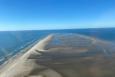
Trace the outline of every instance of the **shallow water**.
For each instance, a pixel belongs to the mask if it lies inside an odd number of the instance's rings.
[[[70,31],[65,31],[65,33],[63,31],[59,31],[64,33],[59,34],[58,31],[56,31],[54,31],[54,38],[53,39],[45,48],[47,51],[48,52],[41,52],[40,51],[41,55],[38,55],[32,54],[25,63],[26,68],[28,68],[32,63],[32,66],[35,65],[29,74],[30,75],[23,76],[23,73],[22,75],[18,75],[18,77],[55,77],[53,76],[62,77],[114,77],[114,75],[115,67],[114,69],[115,63],[114,61],[115,57],[115,47],[114,43],[110,42],[115,38],[110,38],[114,36],[113,35],[106,35],[102,33],[101,32],[99,33],[103,34],[103,38],[102,37],[101,35],[95,34],[96,38],[92,37],[93,32],[92,34],[90,34],[90,31],[85,33],[83,29],[83,33],[82,31],[70,30],[71,33],[68,32]],[[33,36],[34,32],[33,34],[23,38],[23,39],[28,38],[32,36],[35,39],[40,38],[52,32],[46,31],[46,33],[43,33],[43,36],[39,36],[39,32],[37,35],[36,33],[36,37]],[[30,42],[31,38],[28,42],[26,40],[25,44],[29,42]],[[80,32],[82,33],[80,34],[76,34]],[[15,51],[17,52],[21,51],[19,50]],[[106,39],[105,36],[108,36]],[[107,33],[107,31],[104,32]],[[83,34],[85,35],[80,35]],[[71,32],[73,31],[73,33]],[[111,32],[109,33],[111,34]],[[112,34],[114,34],[113,32]],[[103,40],[101,39],[105,39]],[[21,43],[20,45],[22,45]],[[37,34],[37,31],[36,32]],[[109,38],[111,39],[108,39]],[[108,41],[105,41],[106,40]],[[5,45],[4,46],[5,48]]]
[[[45,77],[52,77],[56,74],[60,75],[56,77],[114,77],[115,73],[114,75],[115,67],[114,69],[115,64],[114,60],[115,56],[114,58],[115,53],[114,50],[111,50],[115,45],[109,42],[108,42],[93,38],[94,40],[92,40],[92,38],[91,37],[85,38],[85,35],[84,37],[80,37],[80,36],[75,34],[71,34],[71,38],[69,33],[64,35],[60,34],[61,35],[57,34],[59,35],[55,35],[54,39],[46,46],[47,52],[41,52],[41,55],[35,56],[35,54],[33,58],[31,55],[29,59],[34,60],[34,61],[37,65],[41,65],[45,68],[42,69],[42,67],[40,72],[39,67],[37,71],[36,70],[36,74],[34,70],[34,75],[40,76],[39,75],[39,73],[43,73],[41,74]],[[60,41],[57,45],[57,40]],[[50,73],[44,71],[50,70],[49,71]],[[95,43],[92,42],[96,39]],[[33,73],[31,74],[30,72],[30,75],[33,75]],[[55,72],[57,73],[52,73]],[[106,54],[105,52],[106,50]],[[48,73],[48,75],[46,74]],[[83,43],[80,43],[81,42]],[[50,76],[51,75],[53,76]]]

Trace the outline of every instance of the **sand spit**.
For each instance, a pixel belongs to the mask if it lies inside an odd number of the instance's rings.
[[[101,40],[83,35],[75,34],[60,34],[58,35],[50,35],[40,41],[34,46],[24,54],[22,54],[19,58],[15,59],[11,64],[11,62],[7,65],[6,65],[0,74],[0,77],[103,77],[107,76],[109,77],[113,77],[115,76],[114,72],[115,70],[114,65],[115,67],[115,61],[114,63],[115,56],[114,58],[115,52],[114,53],[115,47],[115,45],[112,43]],[[108,56],[109,55],[111,56]]]
[[[33,63],[33,60],[28,60],[28,57],[32,54],[40,54],[34,50],[37,50],[44,51],[44,47],[49,43],[47,42],[50,42],[53,37],[53,35],[48,35],[48,36],[39,42],[24,54],[22,56],[15,60],[14,61],[3,68],[0,74],[0,77],[24,77],[28,75],[34,68],[38,68],[39,66],[40,65],[36,65],[34,61]],[[61,77],[59,76],[58,76],[56,77]],[[40,67],[42,68],[41,65]],[[39,75],[38,77],[40,77]]]

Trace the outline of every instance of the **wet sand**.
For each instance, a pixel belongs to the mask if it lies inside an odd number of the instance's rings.
[[[48,36],[39,42],[28,51],[20,57],[17,59],[15,59],[13,63],[8,64],[8,66],[4,67],[4,70],[0,73],[0,77],[114,77],[115,75],[114,73],[115,69],[115,68],[112,68],[115,66],[115,62],[114,61],[115,57],[108,57],[108,53],[108,52],[112,53],[114,48],[113,44],[99,40],[95,39],[92,40],[92,38],[79,35],[76,36],[78,37],[71,37],[69,36],[70,39],[66,39],[68,38],[66,37],[55,38],[61,40],[61,43],[58,45],[54,43],[54,44],[52,43],[53,39],[53,35],[50,35]],[[76,47],[74,46],[73,45],[73,44],[77,45]],[[113,56],[115,55],[113,54],[112,54]],[[105,53],[106,51],[107,53]],[[80,45],[81,44],[83,45]],[[48,50],[45,50],[46,49]]]
[[[48,36],[39,42],[24,54],[17,59],[16,59],[11,63],[8,64],[4,67],[3,68],[0,74],[0,77],[22,77],[28,75],[33,68],[37,66],[36,65],[33,61],[33,63],[29,61],[27,61],[28,57],[32,54],[38,54],[40,53],[34,51],[37,50],[44,51],[44,46],[47,45],[48,41],[49,43],[51,39],[52,39],[53,35],[50,35]]]

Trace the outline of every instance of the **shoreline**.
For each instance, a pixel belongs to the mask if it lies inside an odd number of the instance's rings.
[[[24,73],[24,75],[29,73],[24,71],[25,69],[23,67],[25,63],[25,61],[33,52],[34,54],[39,53],[34,51],[36,49],[40,50],[44,50],[45,45],[47,45],[50,40],[51,40],[53,36],[52,35],[48,35],[47,37],[41,40],[28,50],[26,53],[21,55],[11,63],[11,62],[6,65],[6,67],[4,64],[4,66],[0,73],[0,77],[14,77],[18,75],[16,74]],[[30,67],[30,71],[32,68],[33,67]]]
[[[9,66],[7,65],[13,62],[24,54],[36,44],[39,40],[36,40],[36,41],[29,45],[25,48],[21,49],[20,52],[19,52],[11,57],[6,61],[2,64],[0,66],[0,74],[1,72],[4,68],[5,66]]]

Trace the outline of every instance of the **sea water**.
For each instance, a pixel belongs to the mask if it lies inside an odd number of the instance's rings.
[[[81,34],[97,38],[108,41],[113,42],[115,41],[115,28],[101,28],[97,29],[99,28],[95,29],[96,28],[92,29],[72,29],[56,30],[38,30],[22,31],[0,31],[0,64],[1,64],[5,61],[7,60],[14,55],[22,50],[28,46],[32,44],[36,41],[41,39],[47,35],[49,34],[56,33],[74,33]],[[58,41],[57,43],[59,43]]]

